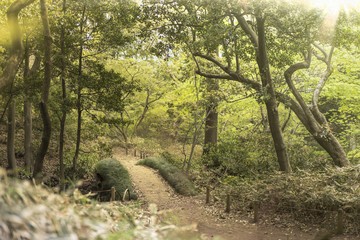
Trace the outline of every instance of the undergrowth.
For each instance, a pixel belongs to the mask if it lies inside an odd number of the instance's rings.
[[[233,176],[224,177],[220,188],[227,188],[232,194],[239,209],[249,209],[254,202],[258,202],[263,209],[271,210],[276,213],[291,213],[293,217],[299,220],[303,220],[308,223],[310,218],[317,222],[322,222],[327,225],[335,223],[336,214],[340,210],[345,212],[346,232],[360,234],[360,165],[341,168],[328,167],[320,172],[303,171],[299,170],[291,174],[286,174],[279,172],[264,174],[260,174],[255,178],[250,179]]]
[[[193,184],[181,170],[175,166],[164,160],[160,158],[149,158],[142,160],[137,163],[139,165],[144,165],[152,168],[158,170],[161,176],[173,187],[176,192],[182,195],[189,196],[193,196],[197,194],[197,192]]]

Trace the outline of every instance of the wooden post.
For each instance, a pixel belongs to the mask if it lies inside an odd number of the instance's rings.
[[[257,223],[259,219],[259,204],[256,200],[254,203],[253,201],[254,216],[254,223]]]
[[[111,197],[110,201],[115,201],[115,191],[116,193],[115,187],[112,187],[111,190]]]
[[[226,207],[225,211],[226,213],[230,213],[230,211],[231,197],[229,193],[228,192],[226,199]]]
[[[340,209],[339,209],[337,213],[337,226],[336,233],[338,234],[342,234],[344,231],[344,211]]]
[[[136,149],[134,149],[134,157],[136,157]]]
[[[209,204],[210,202],[210,188],[208,185],[206,188],[206,204]]]
[[[123,196],[122,201],[125,201],[126,195],[127,192],[130,196],[129,190],[127,188],[124,192]],[[130,199],[129,198],[129,200],[130,200]]]

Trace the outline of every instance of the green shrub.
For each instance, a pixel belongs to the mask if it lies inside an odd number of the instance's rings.
[[[271,137],[265,134],[258,134],[254,133],[254,135],[244,136],[226,136],[220,139],[219,140],[216,148],[211,148],[208,154],[203,156],[202,161],[205,166],[211,169],[215,169],[219,171],[223,174],[228,174],[237,176],[248,177],[254,176],[259,173],[272,172],[278,168],[278,164],[276,158]]]
[[[137,196],[133,190],[132,185],[128,171],[124,168],[118,160],[109,158],[111,159],[106,159],[98,162],[95,167],[95,172],[97,176],[101,181],[101,190],[108,190],[114,186],[116,190],[116,200],[121,200],[126,189],[128,189],[130,193],[130,198],[136,200]],[[110,194],[108,192],[104,195],[108,196],[108,200],[110,198]],[[128,199],[128,195],[127,193],[126,199]]]
[[[196,195],[197,193],[193,184],[182,171],[173,165],[166,161],[160,158],[149,158],[142,160],[137,163],[139,165],[144,165],[158,170],[160,174],[175,190],[177,192],[182,195],[191,196]]]

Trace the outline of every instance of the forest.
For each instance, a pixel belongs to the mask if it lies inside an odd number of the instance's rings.
[[[313,239],[359,239],[360,235],[360,48],[360,5],[333,5],[331,9],[311,1],[288,0],[1,0],[0,8],[0,239]],[[207,222],[200,216],[205,211]],[[154,198],[152,191],[156,191],[159,198]],[[163,213],[173,208],[173,214]],[[222,227],[215,225],[220,220]]]

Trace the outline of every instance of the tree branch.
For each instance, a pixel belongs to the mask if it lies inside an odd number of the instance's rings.
[[[245,19],[243,15],[240,15],[236,14],[235,16],[237,19],[240,25],[243,30],[249,37],[254,47],[257,48],[259,46],[258,37],[257,35],[249,25]]]
[[[292,65],[284,72],[284,76],[289,87],[292,93],[303,109],[305,112],[307,108],[308,110],[308,107],[301,95],[296,88],[292,80],[292,75],[297,71],[302,69],[306,69],[310,67],[311,59],[311,52],[309,51],[305,57],[305,61],[303,62],[297,63]]]
[[[323,61],[327,66],[327,67],[321,78],[318,83],[315,90],[314,90],[312,98],[312,102],[311,109],[314,115],[319,122],[324,125],[328,125],[328,123],[325,117],[320,111],[318,108],[318,102],[320,94],[325,84],[331,75],[333,71],[333,68],[331,62],[331,58],[334,50],[334,46],[332,46],[330,50],[329,55],[326,53],[324,49],[319,46],[317,48],[323,53],[325,57],[319,60]]]
[[[208,73],[204,73],[198,70],[197,69],[196,74],[197,74],[204,77],[208,78],[217,79],[221,79],[234,80],[231,76],[224,74],[216,74]]]

